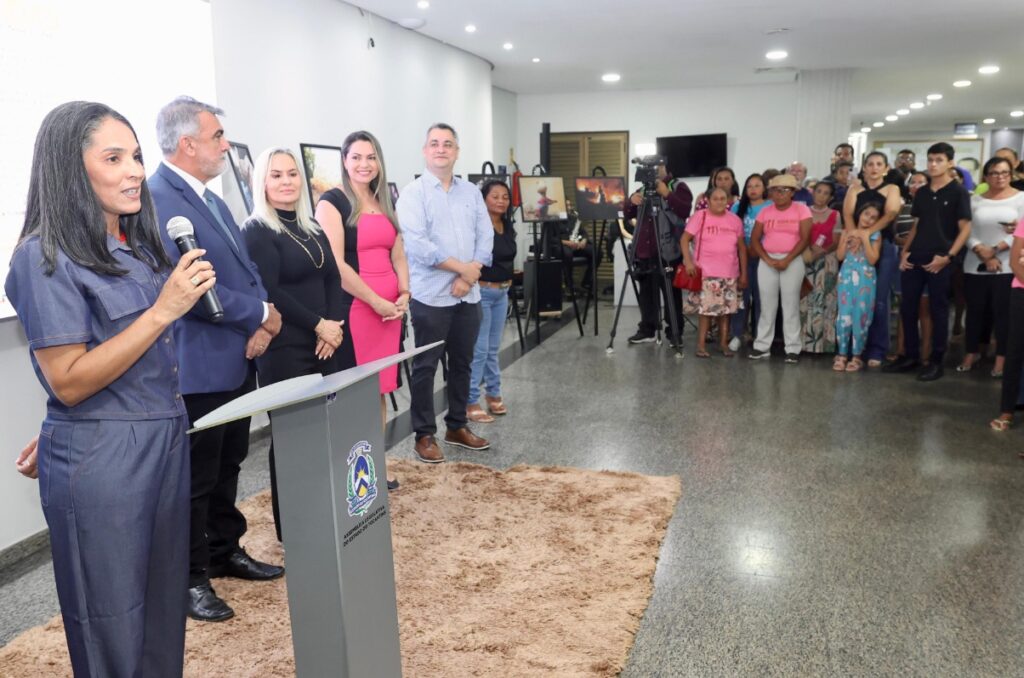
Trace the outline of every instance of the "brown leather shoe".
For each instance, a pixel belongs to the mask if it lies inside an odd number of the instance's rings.
[[[428,463],[441,463],[445,461],[444,456],[432,435],[428,435],[417,439],[415,445],[415,454],[421,462]]]
[[[445,442],[449,444],[458,446],[475,451],[483,450],[489,448],[490,444],[487,440],[472,433],[467,427],[457,429],[453,430],[449,429],[446,433],[445,438]]]

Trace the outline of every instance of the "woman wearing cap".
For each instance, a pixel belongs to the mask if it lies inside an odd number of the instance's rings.
[[[805,267],[801,254],[808,245],[812,226],[812,214],[806,204],[793,202],[793,196],[799,184],[792,175],[782,173],[769,181],[769,196],[774,204],[763,209],[758,216],[751,239],[751,244],[761,263],[758,267],[758,284],[761,308],[755,342],[749,357],[754,360],[768,357],[775,332],[776,313],[781,299],[783,314],[783,330],[787,363],[798,363],[802,345],[799,309],[801,285],[805,274]]]

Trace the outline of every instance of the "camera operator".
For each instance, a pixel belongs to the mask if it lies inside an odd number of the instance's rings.
[[[634,266],[639,286],[639,302],[641,317],[637,333],[628,339],[630,344],[648,343],[654,340],[659,321],[658,314],[658,295],[662,294],[666,334],[671,337],[670,325],[668,313],[669,303],[675,308],[681,342],[683,317],[682,312],[682,299],[680,290],[671,286],[671,280],[675,267],[682,259],[678,244],[693,203],[693,196],[685,182],[671,178],[663,161],[656,166],[656,181],[654,185],[657,195],[664,199],[667,215],[672,226],[671,233],[661,235],[665,268],[658,272],[658,250],[652,212],[646,212],[642,223],[637,224],[633,237],[634,255]],[[641,188],[631,195],[625,206],[625,217],[628,221],[637,217],[638,208],[643,202],[644,189]],[[669,288],[673,291],[669,300],[665,294],[665,278],[669,278]],[[643,170],[638,167],[638,174]]]

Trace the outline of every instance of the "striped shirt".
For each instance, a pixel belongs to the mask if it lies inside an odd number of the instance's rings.
[[[460,298],[452,295],[451,288],[458,275],[437,267],[449,257],[468,264],[472,260],[487,266],[491,264],[494,231],[480,190],[470,182],[454,177],[447,193],[438,178],[427,172],[402,189],[396,208],[398,219],[402,232],[409,269],[411,294],[418,302],[437,307],[452,306],[460,302],[477,303],[480,299],[479,285],[474,285],[468,294]]]

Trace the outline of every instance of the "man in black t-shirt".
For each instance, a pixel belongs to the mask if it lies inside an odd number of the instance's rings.
[[[887,372],[907,372],[920,367],[920,355],[918,324],[919,303],[924,289],[928,289],[930,311],[934,323],[933,346],[930,364],[919,371],[918,380],[932,381],[943,377],[943,358],[946,350],[949,330],[949,294],[953,261],[961,251],[969,237],[971,226],[970,196],[960,183],[950,180],[949,171],[953,166],[954,150],[948,143],[940,142],[928,148],[927,171],[930,179],[929,184],[920,188],[915,196],[911,212],[914,223],[903,247],[900,266],[902,291],[901,310],[905,341],[905,354],[883,368]]]

